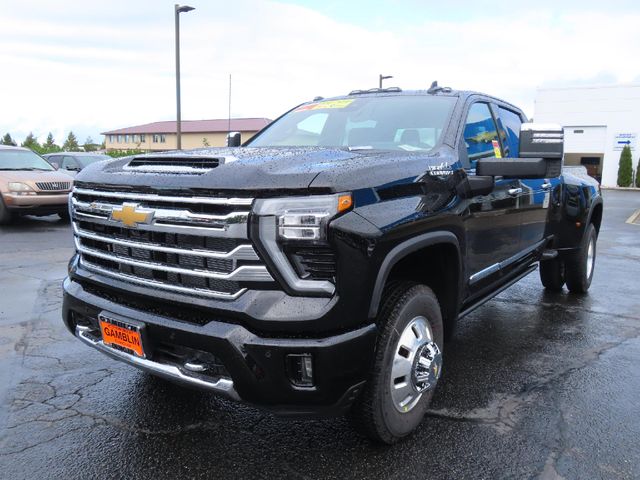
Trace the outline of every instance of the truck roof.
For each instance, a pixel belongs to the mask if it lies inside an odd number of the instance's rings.
[[[358,97],[393,96],[413,95],[430,96],[441,96],[458,97],[464,100],[469,97],[476,95],[486,97],[510,106],[520,111],[521,109],[511,103],[497,97],[480,92],[469,90],[457,90],[447,87],[441,87],[437,86],[427,89],[407,90],[403,90],[397,87],[382,88],[375,88],[364,90],[352,90],[349,94],[331,97],[327,98],[317,97],[314,101],[334,100]]]

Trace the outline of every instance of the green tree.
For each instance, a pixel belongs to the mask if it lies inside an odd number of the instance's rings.
[[[88,136],[83,146],[85,151],[88,152],[92,152],[96,151],[99,147],[99,145],[94,142],[91,136]]]
[[[632,157],[631,150],[629,146],[625,146],[622,151],[620,156],[617,183],[618,186],[623,187],[628,187],[632,185],[633,177],[632,161]]]
[[[36,152],[40,152],[41,151],[41,147],[37,139],[33,134],[34,133],[30,132],[22,143],[21,146],[27,148],[28,148]]]
[[[49,132],[47,136],[46,140],[42,145],[42,149],[43,153],[53,153],[61,151],[61,148],[56,144],[53,136],[51,132]]]
[[[14,141],[9,133],[6,133],[2,139],[1,145],[8,145],[15,146],[17,145],[15,141]]]
[[[638,164],[636,169],[635,186],[638,188],[640,188],[640,159],[639,157]]]
[[[72,131],[70,131],[67,138],[64,143],[62,147],[63,151],[80,151],[80,147],[77,140],[76,136],[74,135]]]
[[[204,147],[210,147],[210,143],[208,141],[206,137],[203,137],[202,142]]]

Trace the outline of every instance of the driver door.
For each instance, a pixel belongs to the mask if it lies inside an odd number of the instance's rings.
[[[496,177],[493,191],[486,195],[479,195],[468,200],[465,222],[467,245],[466,253],[469,297],[481,296],[484,290],[500,280],[508,269],[508,260],[519,252],[520,240],[520,230],[519,199],[521,188],[518,180]],[[469,105],[460,144],[460,158],[468,157],[467,175],[475,175],[475,168],[478,158],[503,157],[502,141],[499,137],[496,121],[488,102],[478,101]]]

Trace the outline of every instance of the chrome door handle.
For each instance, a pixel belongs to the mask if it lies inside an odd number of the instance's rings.
[[[551,183],[546,182],[542,184],[541,187],[543,190],[547,190],[552,187]]]
[[[508,190],[508,194],[511,196],[515,196],[520,195],[523,191],[523,189],[521,188],[512,188]]]

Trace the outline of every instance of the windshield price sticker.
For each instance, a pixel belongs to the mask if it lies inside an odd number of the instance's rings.
[[[354,99],[345,99],[341,100],[334,100],[319,102],[301,106],[294,111],[296,112],[313,110],[326,109],[339,109],[344,108],[353,103]]]

